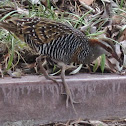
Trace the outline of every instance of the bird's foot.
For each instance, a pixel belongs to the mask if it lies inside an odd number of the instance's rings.
[[[66,101],[66,108],[68,108],[69,100],[75,113],[76,114],[77,114],[76,110],[74,106],[74,104],[80,103],[81,102],[76,102],[73,98],[71,92],[69,88],[67,88],[66,91],[66,93],[62,93],[62,94],[67,96]]]
[[[59,79],[60,81],[61,77],[59,76],[52,76],[53,79]],[[68,76],[66,76],[65,79],[70,79],[70,77]]]
[[[36,58],[36,62],[38,67],[40,68],[41,73],[43,73],[43,75],[44,75],[46,79],[51,80],[55,83],[59,84],[58,83],[54,78],[53,78],[49,76],[46,70],[42,64],[41,65],[42,61],[41,61],[43,58],[43,63],[47,60],[45,58],[47,57],[42,56],[38,56],[40,57]]]
[[[56,79],[49,76],[45,76],[46,79],[51,80],[55,83],[60,84],[55,80]]]

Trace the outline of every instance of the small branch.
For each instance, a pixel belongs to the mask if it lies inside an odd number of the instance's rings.
[[[95,12],[95,10],[91,7],[89,6],[85,3],[81,1],[80,0],[81,5],[85,8],[92,11],[94,14]]]

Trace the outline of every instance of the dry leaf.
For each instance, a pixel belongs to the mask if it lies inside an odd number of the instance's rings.
[[[126,40],[126,28],[122,33],[119,39],[120,42]]]
[[[122,48],[124,55],[124,62],[123,67],[125,67],[126,69],[126,40],[123,41],[119,43],[121,43],[123,48]]]
[[[89,122],[95,126],[108,126],[108,125],[100,121],[94,120],[92,120]]]
[[[121,72],[122,71],[124,66],[122,65],[120,66],[119,62],[114,58],[112,57],[111,57],[107,58],[107,60],[106,65],[114,72],[119,71],[117,72]],[[124,58],[124,53],[122,49],[122,47],[121,49],[119,44],[116,44],[115,46],[117,55],[123,60],[125,59]],[[123,57],[122,58],[122,56],[123,56]],[[123,61],[123,62],[124,62],[125,61]]]
[[[84,2],[85,4],[90,5],[92,4],[94,0],[79,0],[80,2]]]
[[[112,24],[115,25],[125,25],[125,23],[126,13],[120,13],[122,14],[114,15],[113,14],[112,20]]]

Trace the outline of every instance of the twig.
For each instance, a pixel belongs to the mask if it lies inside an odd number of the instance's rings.
[[[95,12],[95,10],[91,7],[89,6],[85,3],[81,1],[80,0],[81,5],[85,8],[92,11],[94,14]]]

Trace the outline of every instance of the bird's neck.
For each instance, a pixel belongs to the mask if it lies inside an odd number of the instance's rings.
[[[90,44],[94,49],[96,47],[100,52],[101,50],[101,53],[105,54],[112,53],[110,44],[108,47],[108,43],[104,41],[96,39],[89,39]]]

